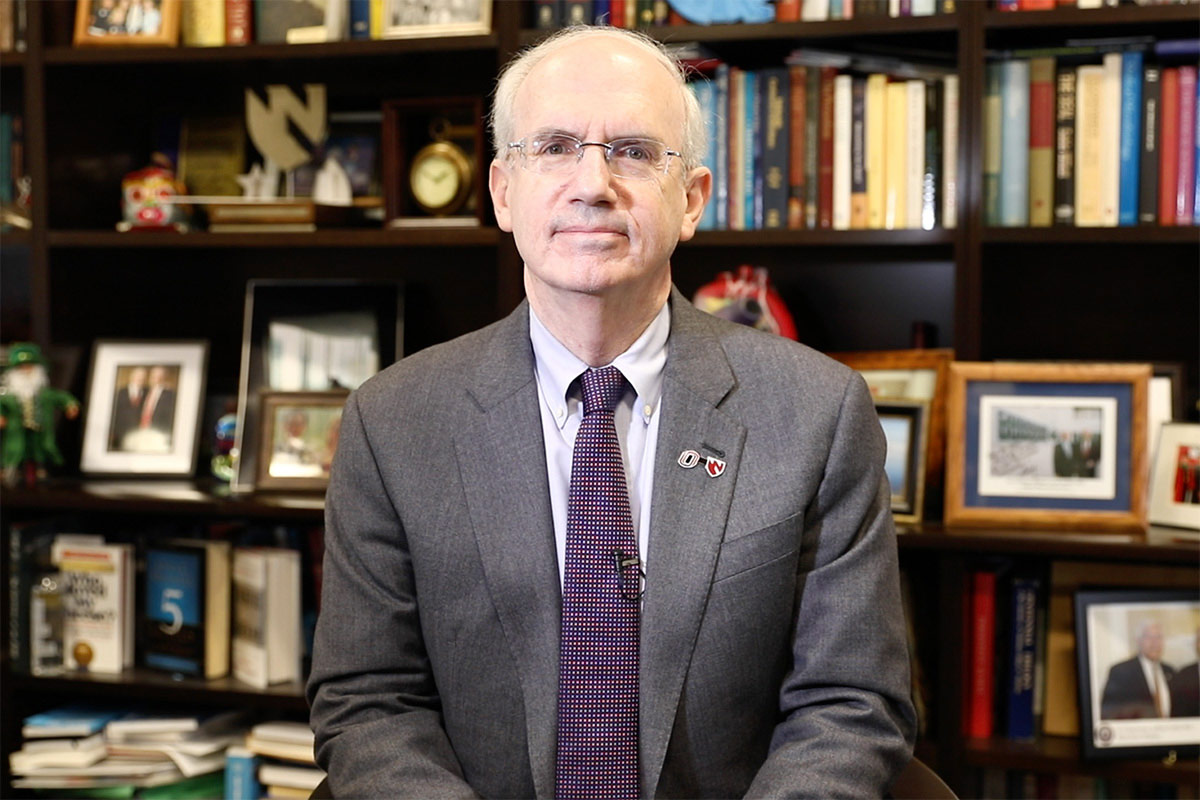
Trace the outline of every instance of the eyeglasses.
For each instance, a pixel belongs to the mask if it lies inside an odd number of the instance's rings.
[[[530,171],[545,174],[565,173],[575,168],[582,159],[586,146],[603,147],[608,166],[614,176],[639,180],[649,180],[668,170],[671,157],[681,157],[681,153],[667,148],[665,144],[651,139],[639,138],[619,138],[608,143],[598,142],[584,142],[566,134],[555,133],[536,135],[508,144],[509,149],[518,149],[521,153],[523,166]]]

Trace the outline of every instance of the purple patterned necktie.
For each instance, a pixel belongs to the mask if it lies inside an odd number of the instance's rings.
[[[638,670],[640,595],[640,565],[621,453],[612,415],[628,384],[617,367],[583,372],[583,417],[575,439],[569,489],[559,677],[556,797],[562,800],[569,798],[638,798]]]

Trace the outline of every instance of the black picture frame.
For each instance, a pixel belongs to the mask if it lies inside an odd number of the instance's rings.
[[[1075,594],[1076,649],[1079,693],[1081,753],[1086,760],[1129,758],[1193,758],[1200,754],[1200,710],[1197,706],[1196,687],[1200,674],[1200,591],[1184,589],[1119,589],[1085,588]],[[1162,667],[1160,695],[1170,698],[1166,717],[1161,717],[1137,656],[1145,636],[1151,651],[1157,638]]]
[[[887,460],[885,465],[892,491],[891,505],[894,521],[904,524],[918,524],[922,519],[926,481],[926,463],[929,421],[929,404],[923,401],[893,400],[876,400],[875,406],[888,443]]]
[[[272,377],[270,334],[272,322],[339,315],[373,319],[377,360],[375,371],[381,370],[403,356],[404,288],[400,281],[361,281],[264,279],[247,282],[243,327],[243,340],[239,383],[236,444],[237,456],[231,490],[238,493],[254,491],[261,440],[262,395],[269,391],[321,391],[333,389],[354,389],[358,385],[333,382],[326,385],[287,385]],[[364,379],[370,375],[359,373],[358,378]]]

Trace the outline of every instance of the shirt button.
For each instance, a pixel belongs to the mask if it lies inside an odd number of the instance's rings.
[[[648,417],[652,415],[653,409],[650,404],[645,404],[643,410],[644,415]]]
[[[558,407],[555,411],[555,416],[560,419],[562,418],[565,412],[562,407]]]

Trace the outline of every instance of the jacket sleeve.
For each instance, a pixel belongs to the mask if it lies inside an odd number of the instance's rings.
[[[321,607],[315,634],[312,671],[307,686],[318,763],[328,774],[330,787],[336,797],[473,797],[442,724],[441,705],[422,638],[412,566],[404,530],[378,468],[355,394],[346,403],[326,501],[326,524]]]
[[[846,388],[821,483],[807,511],[799,571],[799,603],[795,624],[792,665],[780,688],[780,718],[773,735],[768,758],[755,777],[747,796],[843,798],[881,797],[911,757],[917,722],[910,695],[909,658],[900,596],[896,536],[890,509],[890,489],[883,470],[885,443],[869,392],[859,376],[852,375]]]

